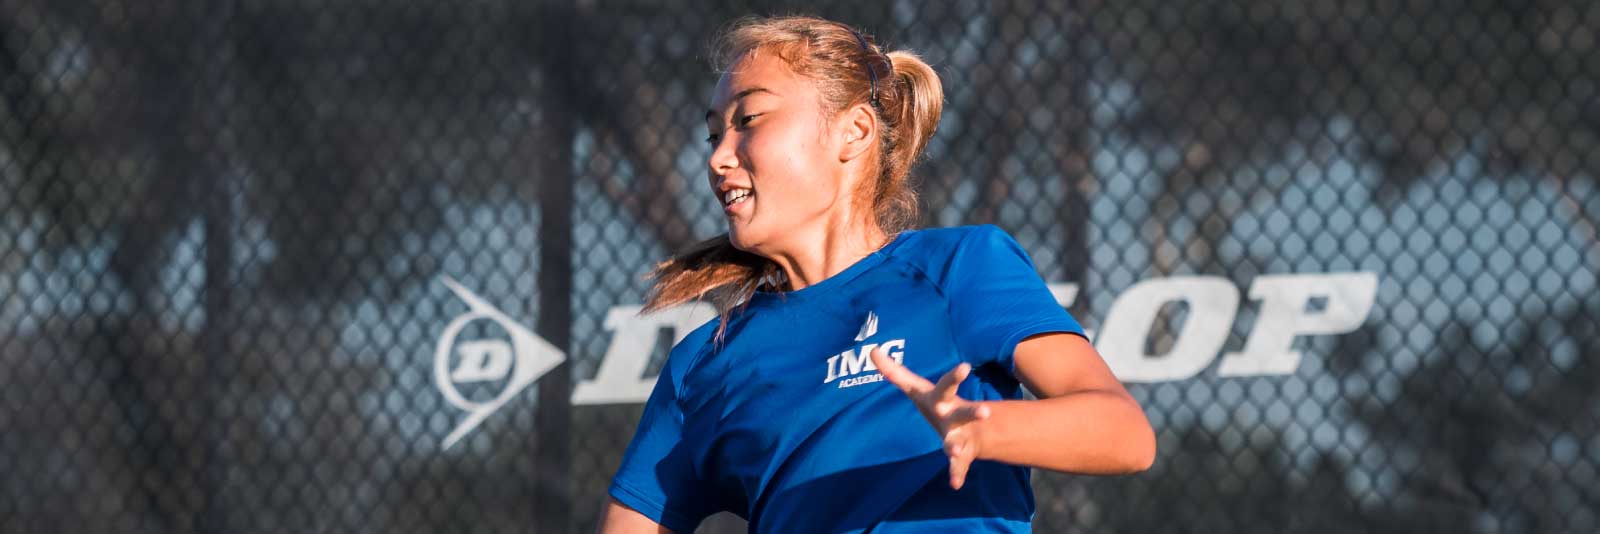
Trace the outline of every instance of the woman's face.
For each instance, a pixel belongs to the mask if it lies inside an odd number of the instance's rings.
[[[797,236],[816,235],[826,222],[824,215],[846,199],[841,195],[843,168],[839,156],[840,146],[833,141],[818,91],[810,81],[793,73],[782,60],[769,53],[746,53],[719,79],[706,118],[711,149],[708,165],[710,187],[724,209],[732,244],[739,249],[770,256],[800,244]]]

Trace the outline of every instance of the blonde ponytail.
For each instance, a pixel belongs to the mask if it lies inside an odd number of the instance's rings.
[[[923,154],[936,129],[942,114],[944,96],[940,79],[932,67],[910,51],[895,51],[886,54],[893,67],[893,90],[890,97],[882,99],[884,118],[887,125],[883,147],[883,167],[874,204],[880,226],[889,234],[909,227],[917,220],[917,200],[914,187],[910,180],[910,171]]]

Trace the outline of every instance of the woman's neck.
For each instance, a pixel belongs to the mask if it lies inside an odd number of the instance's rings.
[[[855,224],[851,225],[826,226],[794,236],[793,242],[799,244],[767,256],[778,265],[787,276],[788,290],[799,290],[816,284],[841,272],[883,246],[887,241],[887,235],[875,224]]]

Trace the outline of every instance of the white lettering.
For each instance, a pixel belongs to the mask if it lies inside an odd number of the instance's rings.
[[[674,345],[697,327],[716,316],[715,308],[705,303],[694,303],[640,315],[641,306],[616,306],[609,311],[604,323],[605,328],[614,332],[610,345],[605,353],[594,379],[580,382],[574,389],[572,400],[573,405],[586,405],[641,402],[647,399],[656,379],[644,375],[661,327],[671,327],[674,332]]]
[[[906,339],[896,339],[885,343],[881,346],[885,349],[887,355],[893,360],[898,363],[903,363]],[[868,370],[876,370],[875,365],[871,365]]]
[[[875,364],[871,361],[870,354],[881,345],[868,343],[855,349],[845,351],[828,359],[828,374],[823,383],[830,383],[837,379],[878,370]],[[882,344],[888,356],[897,362],[903,363],[906,339],[895,339]]]
[[[839,376],[838,369],[838,364],[841,357],[839,354],[828,358],[828,371],[826,379],[825,377],[824,383],[829,383],[840,377]]]
[[[866,344],[854,352],[848,350],[841,354],[843,358],[840,373],[842,375],[855,375],[865,371],[876,370],[869,357],[871,351],[877,347],[877,344]]]
[[[1115,374],[1127,383],[1190,379],[1215,360],[1230,330],[1239,305],[1240,293],[1229,281],[1212,275],[1143,280],[1117,297],[1101,326],[1099,337],[1086,327],[1086,331]],[[435,354],[435,381],[448,402],[470,413],[445,440],[446,449],[514,395],[565,359],[565,355],[446,276],[443,281],[471,310],[451,322],[440,337]],[[1250,285],[1249,298],[1260,301],[1260,312],[1241,351],[1222,354],[1218,376],[1243,376],[1293,373],[1303,355],[1291,347],[1297,336],[1342,334],[1360,327],[1374,305],[1378,277],[1370,272],[1261,275]],[[710,304],[697,303],[639,316],[640,305],[612,307],[603,325],[614,334],[594,379],[579,382],[572,396],[573,405],[645,402],[657,378],[643,376],[662,328],[672,327],[674,345],[696,327],[716,316]],[[877,370],[870,360],[871,344],[829,357],[825,383],[839,382],[841,388],[883,380],[880,375],[852,376]],[[1163,304],[1183,301],[1189,309],[1172,349],[1161,355],[1146,353],[1145,345]],[[456,390],[455,383],[508,379],[499,397],[484,403],[468,400]],[[509,333],[511,339],[457,341],[456,337],[471,320],[493,320]],[[1073,305],[1081,289],[1077,283],[1052,283],[1047,286],[1058,303],[1065,308]],[[904,338],[882,344],[894,360],[903,362]],[[453,353],[459,361],[450,368]]]
[[[1080,286],[1076,283],[1057,282],[1059,283],[1050,283],[1046,286],[1058,304],[1064,308],[1068,308],[1072,306],[1075,301]]]
[[[841,389],[869,383],[881,382],[885,379],[881,373],[873,373],[873,374],[849,378],[840,381],[837,388]]]
[[[1240,299],[1237,289],[1225,279],[1213,276],[1181,276],[1139,282],[1118,297],[1106,317],[1105,325],[1096,342],[1096,347],[1116,376],[1125,382],[1149,382],[1186,379],[1195,375],[1209,364],[1224,344]],[[1172,347],[1165,355],[1150,354],[1145,351],[1145,344],[1163,303],[1182,301],[1189,306],[1188,313]]]
[[[1242,376],[1292,373],[1299,365],[1301,353],[1291,349],[1294,338],[1301,335],[1325,335],[1346,333],[1356,329],[1365,321],[1375,300],[1377,285],[1377,274],[1368,272],[1349,273],[1266,275],[1256,278],[1250,288],[1250,299],[1262,301],[1255,325],[1242,350],[1225,354],[1219,363],[1218,376]],[[1320,311],[1307,311],[1308,304],[1316,297],[1324,299]]]
[[[511,367],[511,357],[512,351],[510,345],[501,340],[477,340],[458,343],[456,352],[460,357],[460,361],[450,375],[451,380],[458,383],[497,380],[505,377]]]

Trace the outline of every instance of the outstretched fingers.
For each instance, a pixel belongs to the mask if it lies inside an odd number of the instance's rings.
[[[942,400],[955,400],[957,397],[957,389],[961,382],[965,380],[970,373],[971,365],[963,362],[954,369],[943,375],[934,389],[934,398]]]
[[[967,434],[958,430],[948,434],[945,439],[945,451],[949,460],[950,484],[952,489],[959,490],[963,485],[971,465],[976,456],[976,448],[972,443]]]
[[[935,388],[933,383],[911,371],[888,356],[887,350],[881,346],[873,349],[870,353],[871,360],[880,373],[890,382],[909,395],[915,395]]]
[[[937,383],[931,382],[892,359],[881,345],[870,352],[870,359],[885,379],[900,389],[916,403],[918,408],[944,437],[944,449],[950,461],[951,488],[960,489],[963,485],[971,464],[977,458],[977,445],[966,423],[987,418],[990,414],[990,407],[983,403],[966,401],[958,396],[958,386],[971,374],[971,364],[962,363],[942,376]]]
[[[953,426],[987,418],[990,413],[990,408],[985,404],[978,402],[963,402],[952,407],[946,414],[942,414],[946,425]]]

